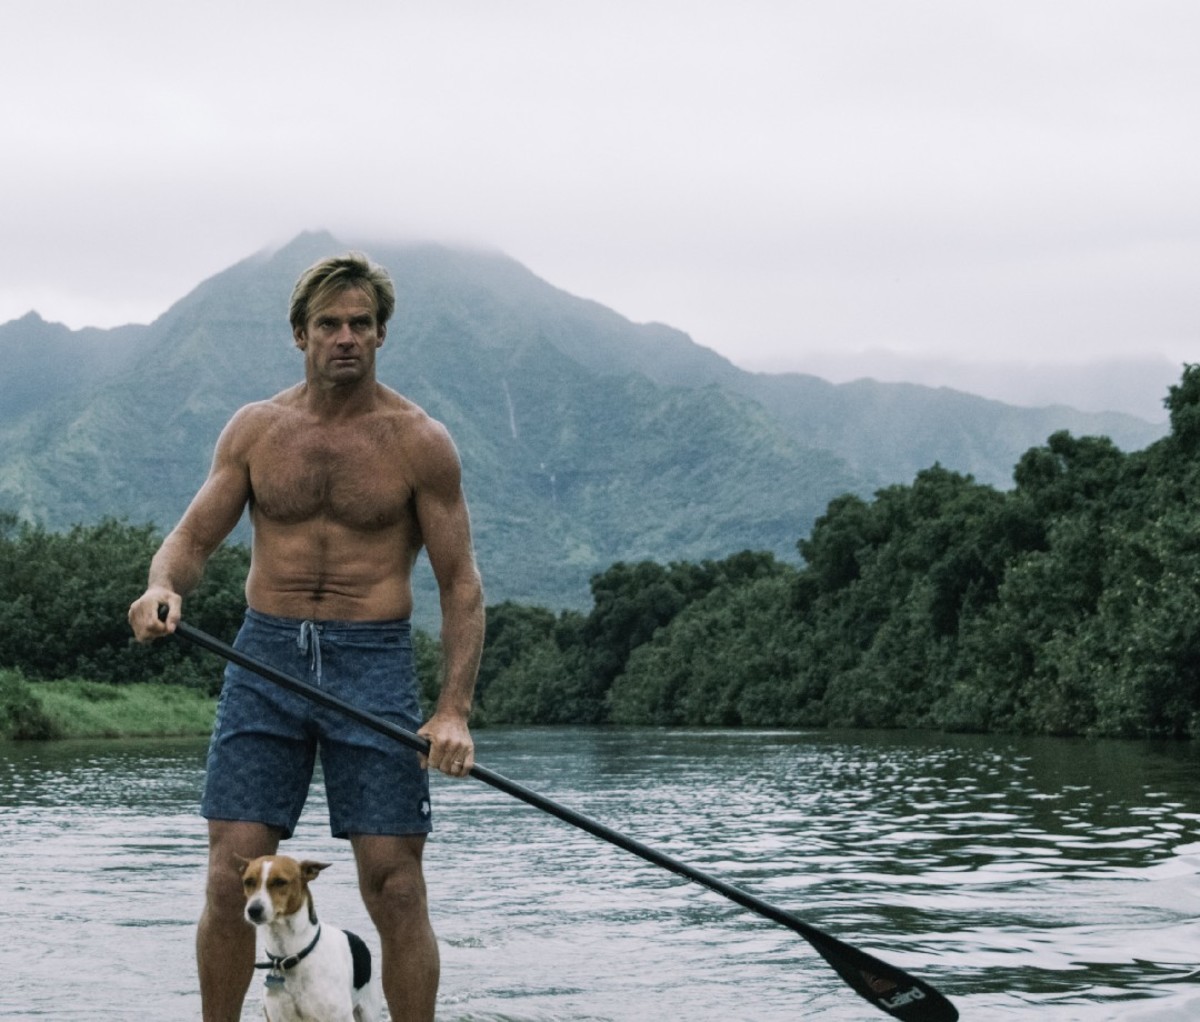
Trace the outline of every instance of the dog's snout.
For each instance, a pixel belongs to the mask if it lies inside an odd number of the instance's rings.
[[[260,901],[254,900],[247,905],[246,910],[246,914],[248,918],[255,922],[261,921],[265,914],[265,908]]]

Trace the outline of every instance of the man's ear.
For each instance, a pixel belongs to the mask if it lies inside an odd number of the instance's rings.
[[[305,328],[301,327],[296,329],[293,334],[295,346],[302,351],[306,350],[307,340]]]
[[[378,341],[377,347],[382,345],[386,337],[387,328],[385,323],[379,327],[377,331]]]

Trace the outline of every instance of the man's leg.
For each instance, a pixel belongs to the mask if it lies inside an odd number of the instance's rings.
[[[382,951],[382,984],[393,1022],[433,1022],[440,970],[438,946],[429,920],[422,866],[424,836],[390,836],[356,835],[351,838],[358,866],[360,890],[366,906],[380,936]]]
[[[204,1022],[238,1022],[247,988],[254,973],[256,929],[243,918],[245,903],[235,854],[249,859],[276,853],[280,837],[279,830],[259,823],[209,820],[209,855],[205,905],[197,930],[197,957]]]

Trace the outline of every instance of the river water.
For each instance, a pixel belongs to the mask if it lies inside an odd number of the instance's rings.
[[[745,890],[942,988],[969,1022],[1031,1018],[1070,1022],[1200,1020],[1200,751],[1192,745],[871,732],[747,732],[520,728],[481,731],[477,736],[481,764]],[[796,934],[479,783],[435,781],[435,833],[427,850],[427,874],[443,962],[439,1018],[445,1022],[768,1022],[886,1018],[848,989]],[[0,1018],[47,1020],[186,1020],[200,1017],[191,949],[206,860],[202,822],[193,814],[203,771],[204,742],[179,740],[0,744]],[[328,836],[323,796],[316,785],[296,835],[283,850],[332,862],[314,888],[321,917],[374,938],[357,896],[349,848]],[[261,1019],[254,986],[243,1018]]]

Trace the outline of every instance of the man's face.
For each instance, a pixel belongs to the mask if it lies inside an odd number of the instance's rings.
[[[353,384],[366,377],[373,377],[376,351],[383,343],[386,330],[377,324],[374,304],[369,295],[359,288],[346,288],[320,307],[311,310],[304,328],[295,332],[295,344],[305,353],[309,380],[329,388]]]

